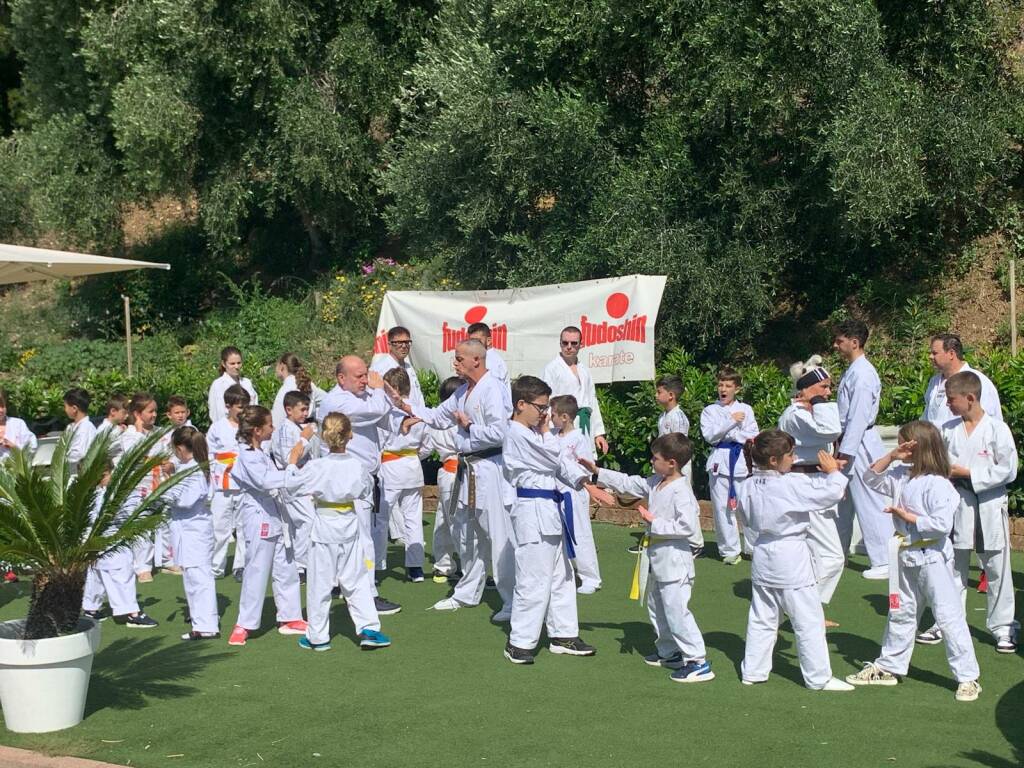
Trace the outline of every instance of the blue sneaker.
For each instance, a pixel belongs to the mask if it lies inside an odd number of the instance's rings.
[[[685,683],[706,682],[714,679],[715,675],[711,668],[711,663],[705,660],[698,661],[690,660],[683,666],[671,674],[671,679],[676,682]]]
[[[650,666],[670,668],[671,669],[679,669],[685,666],[685,661],[681,652],[677,652],[668,657],[662,657],[656,652],[644,657],[644,662]]]
[[[319,652],[327,651],[331,649],[331,644],[328,642],[317,644],[311,642],[306,636],[302,636],[298,641],[299,647],[307,650],[311,650]]]
[[[360,646],[364,649],[373,649],[387,647],[391,645],[391,641],[389,637],[378,631],[366,629],[359,634]]]

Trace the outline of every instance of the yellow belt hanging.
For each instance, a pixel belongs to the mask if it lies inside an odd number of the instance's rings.
[[[639,548],[633,574],[629,596],[629,600],[641,600],[643,595],[641,587],[642,574],[647,564],[646,550],[650,543],[650,534],[645,533],[640,541]]]
[[[318,510],[329,510],[341,513],[354,511],[354,502],[338,502],[320,501],[318,500],[315,505]]]

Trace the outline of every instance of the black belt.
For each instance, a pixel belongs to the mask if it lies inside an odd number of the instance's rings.
[[[974,492],[973,483],[970,478],[952,478],[951,481],[953,485],[957,488],[972,492]]]

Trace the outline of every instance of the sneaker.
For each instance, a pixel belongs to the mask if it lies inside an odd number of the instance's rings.
[[[640,554],[640,547],[639,543],[634,544],[634,545],[627,547],[627,552],[631,554]]]
[[[529,665],[534,663],[533,655],[530,651],[507,644],[504,650],[504,657],[514,664],[521,665]]]
[[[703,557],[705,552],[705,547],[701,546],[697,547],[691,547],[691,553],[694,559]]]
[[[233,629],[228,641],[228,644],[234,646],[242,646],[246,645],[248,634],[248,630],[240,626],[236,625]]]
[[[859,672],[852,674],[846,676],[845,681],[850,684],[855,686],[864,685],[873,685],[894,686],[898,684],[898,678],[894,675],[881,669],[874,662],[867,662]]]
[[[855,689],[854,685],[832,677],[826,683],[822,688],[815,690],[843,692],[844,691],[851,691]]]
[[[976,701],[983,690],[977,680],[973,680],[959,683],[955,696],[955,701],[967,702]]]
[[[296,620],[288,622],[278,622],[278,633],[284,635],[298,635],[305,634],[308,627],[307,622],[303,620]]]
[[[755,680],[741,679],[741,683],[744,685],[749,686],[761,685],[762,684],[767,683],[767,680]]]
[[[941,630],[934,626],[918,634],[915,639],[917,644],[934,645],[942,643],[943,637]]]
[[[439,584],[443,584],[447,583],[449,579],[449,575],[441,572],[435,569],[432,574],[432,582]]]
[[[4,573],[3,580],[6,583],[13,583],[18,581],[18,575],[13,570],[9,570]]]
[[[238,568],[233,570],[233,576],[234,580],[238,583],[242,583],[244,576],[244,568]]]
[[[661,656],[656,652],[644,657],[644,662],[650,666],[661,667],[672,669],[679,669],[685,665],[685,661],[681,652],[678,651],[671,656],[666,658]]]
[[[710,662],[706,660],[689,660],[680,668],[673,672],[670,676],[672,681],[684,683],[706,682],[714,679],[715,675],[711,668]]]
[[[211,639],[220,639],[220,632],[206,633],[194,631],[190,631],[181,636],[181,640],[186,641],[193,641]]]
[[[145,571],[137,574],[137,581],[140,583],[151,583],[153,580],[153,576],[151,571]]]
[[[510,622],[511,616],[511,606],[507,607],[504,607],[492,615],[490,619],[491,623],[505,623]]]
[[[101,609],[96,610],[83,610],[83,616],[84,616],[98,622],[106,620],[108,618],[108,614]]]
[[[413,583],[422,583],[424,580],[424,570],[420,567],[409,567],[407,570],[408,579]]]
[[[584,583],[579,586],[576,590],[577,594],[588,595],[594,594],[601,588],[597,585]]]
[[[162,567],[160,572],[176,575],[183,575],[184,571],[180,566],[174,565]]]
[[[299,579],[300,585],[305,585],[307,580],[306,572],[303,570],[304,571],[299,571]]]
[[[1011,636],[1004,636],[996,640],[995,648],[998,653],[1009,654],[1015,653],[1017,649],[1017,645]]]
[[[312,643],[306,636],[302,636],[298,641],[298,646],[303,649],[321,652],[327,651],[331,649],[330,641],[322,643]]]
[[[445,598],[434,603],[428,610],[445,611],[455,611],[462,607],[461,604],[452,598]]]
[[[577,656],[594,656],[597,650],[592,646],[586,643],[579,637],[573,638],[549,638],[549,651],[554,654],[561,654]]]
[[[738,565],[742,562],[742,558],[739,554],[732,556],[723,558],[722,562],[727,565],[733,566]]]
[[[889,567],[886,565],[869,568],[862,573],[862,578],[869,580],[887,580],[889,577]]]
[[[141,611],[133,616],[129,615],[126,620],[125,625],[130,628],[154,628],[158,626],[158,622],[157,622],[142,611]]]
[[[485,583],[485,590],[496,590],[497,588],[495,581],[492,577],[487,577]]]
[[[379,615],[388,616],[398,614],[401,610],[401,605],[387,600],[379,596],[374,598],[376,611]]]
[[[387,647],[391,645],[391,641],[388,636],[376,630],[364,629],[359,635],[359,639],[361,648],[368,650],[379,648]]]
[[[337,585],[331,589],[331,595],[332,599],[337,599],[341,598],[341,587]]]

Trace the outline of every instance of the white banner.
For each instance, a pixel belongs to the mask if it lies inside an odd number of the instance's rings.
[[[590,368],[595,383],[652,379],[654,375],[654,339],[655,325],[666,280],[665,276],[632,275],[614,278],[505,290],[434,292],[411,291],[389,292],[384,296],[374,348],[374,357],[388,353],[387,330],[397,325],[409,328],[413,339],[411,362],[418,369],[432,369],[441,379],[451,374],[455,345],[466,338],[468,325],[483,321],[491,327],[493,347],[503,355],[512,378],[525,374],[539,376],[546,364],[559,354],[559,333],[565,326],[576,326],[582,330],[583,347],[578,356]]]

